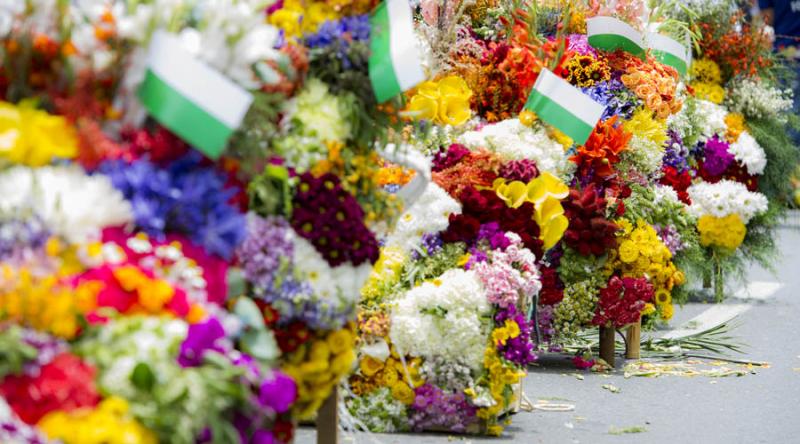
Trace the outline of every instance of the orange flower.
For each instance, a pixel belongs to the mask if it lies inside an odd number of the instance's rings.
[[[618,116],[615,116],[599,124],[594,130],[585,144],[578,148],[578,154],[571,157],[570,160],[577,164],[580,169],[588,170],[592,170],[597,177],[604,178],[613,174],[613,165],[619,161],[619,155],[626,147],[632,135],[619,127],[614,126]]]

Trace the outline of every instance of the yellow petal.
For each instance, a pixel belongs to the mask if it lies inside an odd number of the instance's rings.
[[[559,200],[554,198],[546,198],[545,200],[536,205],[536,210],[535,217],[537,224],[541,225],[546,224],[552,219],[565,213],[564,210]]]
[[[527,201],[527,187],[523,182],[517,181],[512,181],[497,191],[498,196],[505,201],[508,206],[512,208],[518,208]]]
[[[467,100],[472,96],[472,92],[466,83],[461,77],[455,76],[449,76],[442,79],[438,83],[438,88],[440,96],[457,97]]]
[[[540,226],[540,238],[543,242],[543,249],[548,250],[554,246],[560,240],[567,228],[569,223],[567,217],[562,214],[552,219],[544,226]]]
[[[472,115],[468,99],[462,97],[450,96],[452,97],[442,98],[439,103],[439,118],[442,123],[457,126],[466,122]]]
[[[437,100],[418,93],[411,100],[409,104],[409,112],[417,119],[425,119],[432,120],[436,118],[438,111],[438,104]]]
[[[420,95],[426,97],[434,99],[438,99],[440,95],[439,89],[439,85],[435,82],[431,81],[426,81],[421,84],[417,87],[417,91],[415,97]]]

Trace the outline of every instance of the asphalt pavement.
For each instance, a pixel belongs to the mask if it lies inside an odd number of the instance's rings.
[[[686,334],[694,329],[703,329],[735,316],[737,326],[730,334],[746,345],[745,353],[730,356],[737,359],[769,363],[765,366],[749,366],[742,364],[691,359],[675,363],[652,361],[657,373],[671,373],[656,377],[624,376],[624,360],[618,358],[617,369],[607,374],[576,371],[567,355],[544,355],[524,380],[524,393],[537,408],[513,415],[512,422],[501,437],[491,438],[442,434],[342,434],[340,443],[442,444],[454,441],[484,443],[735,443],[800,443],[800,290],[800,218],[795,214],[791,219],[794,223],[778,232],[778,241],[783,254],[773,274],[755,266],[747,271],[746,285],[732,285],[727,289],[732,296],[723,304],[691,303],[678,308],[671,324],[673,331],[658,331],[650,333],[657,336]],[[315,443],[316,432],[310,428],[300,428],[296,438],[297,444]],[[557,412],[559,406],[571,410]]]

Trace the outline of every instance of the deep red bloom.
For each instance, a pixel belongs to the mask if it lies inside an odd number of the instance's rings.
[[[598,256],[604,254],[607,250],[616,246],[616,233],[618,226],[605,217],[607,203],[605,199],[600,196],[594,186],[590,186],[581,191],[574,189],[570,190],[570,194],[564,204],[565,214],[571,223],[565,233],[564,238],[566,244],[585,256],[591,254]]]
[[[618,328],[638,321],[642,310],[647,302],[651,301],[654,295],[654,287],[644,278],[620,278],[614,275],[609,281],[606,287],[600,290],[597,310],[592,321],[593,325],[608,326]]]
[[[692,183],[692,178],[688,171],[680,172],[680,174],[676,168],[669,166],[662,167],[663,175],[659,183],[672,187],[676,192],[680,200],[688,205],[691,203],[687,190]]]
[[[96,369],[76,356],[70,353],[60,353],[51,362],[41,367],[39,374],[34,377],[27,375],[18,376],[14,375],[7,376],[0,384],[0,393],[6,400],[17,415],[25,422],[29,424],[35,424],[48,413],[57,410],[72,411],[79,408],[95,406],[99,402],[100,398],[94,382]]]
[[[563,292],[564,286],[557,272],[556,268],[546,267],[540,269],[541,276],[542,288],[539,294],[539,305],[554,305],[560,302],[563,298],[564,294]]]

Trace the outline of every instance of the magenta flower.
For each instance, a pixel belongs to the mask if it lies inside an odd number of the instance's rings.
[[[271,378],[264,379],[261,384],[259,392],[259,403],[263,406],[272,409],[278,414],[286,412],[296,400],[297,394],[297,386],[294,380],[287,375],[275,369]]]

